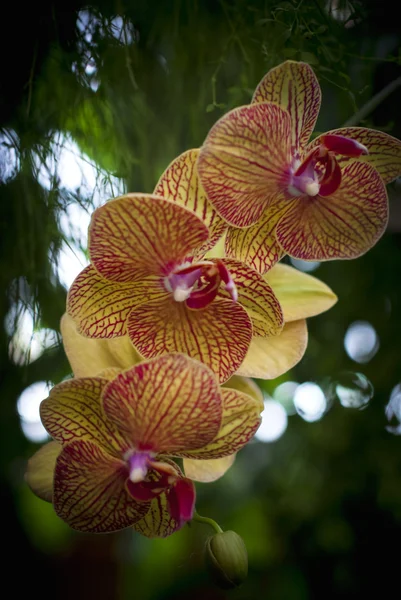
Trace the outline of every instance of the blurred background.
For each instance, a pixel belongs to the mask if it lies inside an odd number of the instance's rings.
[[[203,544],[212,531],[196,522],[165,540],[148,540],[129,530],[113,535],[89,536],[73,532],[55,516],[52,506],[36,498],[23,482],[26,461],[47,438],[37,408],[51,386],[71,374],[60,342],[59,321],[65,307],[66,290],[86,262],[87,227],[92,209],[124,191],[151,192],[163,170],[181,151],[201,145],[211,125],[229,109],[249,102],[256,84],[270,68],[289,58],[308,62],[316,70],[324,95],[316,133],[348,123],[374,127],[401,138],[401,31],[390,1],[290,0],[279,2],[268,0],[105,0],[87,4],[78,0],[63,2],[42,1],[20,5],[10,2],[2,6],[0,124],[0,241],[1,247],[0,468],[3,527],[3,586],[16,597],[53,595],[58,599],[145,600],[190,598],[296,600],[367,597],[375,587],[381,595],[396,593],[401,527],[401,257],[401,181],[388,186],[391,216],[386,234],[370,253],[354,261],[291,264],[322,279],[338,294],[339,303],[327,313],[309,320],[309,346],[301,363],[279,380],[259,382],[265,395],[265,419],[255,439],[239,455],[233,468],[218,483],[198,485],[198,512],[241,534],[249,550],[250,578],[240,589],[227,593],[211,586],[203,564]]]

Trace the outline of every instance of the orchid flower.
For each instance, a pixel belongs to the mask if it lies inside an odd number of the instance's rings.
[[[181,354],[170,354],[135,366],[119,374],[111,380],[100,377],[91,377],[67,380],[53,388],[48,399],[41,403],[41,419],[54,441],[46,445],[31,459],[27,473],[28,484],[40,497],[52,501],[57,514],[73,528],[89,532],[110,532],[131,526],[149,537],[170,535],[193,517],[195,490],[192,482],[169,457],[180,457],[189,462],[219,459],[233,455],[250,440],[260,423],[261,402],[240,391],[219,387],[216,377],[208,367]]]
[[[78,333],[77,326],[72,318],[66,312],[61,319],[60,327],[63,345],[75,377],[90,377],[97,376],[109,379],[113,378],[122,371],[140,362],[141,358],[135,351],[127,335],[113,339],[88,338]],[[214,481],[222,476],[232,465],[237,455],[233,454],[217,459],[209,459],[199,460],[185,459],[185,472],[188,477],[196,481],[209,482]],[[263,408],[263,395],[260,389],[251,378],[234,375],[224,383],[224,387],[242,392],[250,396]],[[286,369],[286,363],[280,367]],[[293,358],[292,352],[289,360]]]
[[[182,352],[209,365],[223,383],[240,367],[249,348],[253,335],[268,337],[277,335],[282,330],[283,320],[281,308],[271,288],[255,270],[233,259],[206,259],[203,255],[209,241],[209,229],[193,211],[158,196],[141,194],[130,194],[110,201],[93,213],[89,233],[89,252],[91,264],[78,275],[68,294],[67,311],[77,323],[79,332],[88,337],[106,339],[128,335],[135,348],[143,358],[151,358],[170,352]]]
[[[200,179],[211,204],[229,226],[226,241],[226,255],[244,261],[263,274],[286,253],[299,259],[310,260],[351,259],[364,254],[376,243],[385,230],[388,217],[388,203],[385,185],[401,174],[401,142],[386,133],[361,127],[349,127],[332,130],[307,143],[316,123],[321,102],[321,89],[311,67],[303,62],[287,61],[268,72],[257,87],[251,104],[233,110],[221,118],[210,131],[201,150],[197,166]]]

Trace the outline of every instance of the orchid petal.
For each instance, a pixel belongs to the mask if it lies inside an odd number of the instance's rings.
[[[163,287],[160,280],[152,277],[133,283],[117,283],[109,281],[97,273],[93,266],[88,266],[77,276],[68,293],[67,306],[67,313],[77,322],[78,332],[88,337],[101,338],[108,338],[126,335],[126,319],[131,309],[141,303],[166,295],[166,291]]]
[[[229,380],[224,383],[222,387],[236,390],[246,394],[251,397],[258,402],[260,407],[260,411],[263,411],[264,407],[264,397],[262,392],[260,388],[253,379],[246,377],[235,375],[233,375]]]
[[[200,152],[198,163],[199,176],[210,201],[223,218],[230,224],[236,227],[245,227],[255,224],[260,218],[267,207],[274,202],[276,195],[281,191],[287,170],[291,162],[291,120],[289,114],[277,105],[270,103],[263,103],[241,107],[233,110],[221,118],[211,129]]]
[[[86,377],[95,376],[102,372],[104,377],[105,370],[111,368],[124,369],[139,362],[140,358],[127,335],[109,340],[94,338],[87,338],[79,333],[75,322],[69,314],[65,313],[61,319],[60,327],[63,341],[63,346],[75,377]]]
[[[194,459],[184,458],[183,463],[184,470],[187,477],[195,481],[207,483],[215,481],[222,477],[232,465],[236,459],[236,454],[234,454],[217,459],[200,460]]]
[[[154,498],[150,503],[150,508],[146,515],[139,521],[133,525],[134,530],[143,535],[149,538],[163,538],[172,534],[180,528],[180,524],[172,518],[170,512],[166,494],[164,493]]]
[[[274,379],[285,373],[298,363],[304,355],[307,345],[307,329],[305,320],[299,320],[285,324],[281,334],[271,338],[263,338],[259,337],[253,338],[251,345],[246,357],[237,374],[245,376],[263,379]]]
[[[278,104],[290,114],[292,126],[292,143],[294,154],[306,145],[314,129],[321,105],[321,90],[317,79],[312,69],[308,64],[289,60],[270,70],[257,86],[252,101],[257,103],[264,102],[274,102]]]
[[[54,507],[57,514],[73,528],[83,532],[102,533],[116,531],[130,526],[144,517],[149,509],[149,503],[139,503],[132,499],[125,488],[125,481],[128,475],[127,468],[124,462],[113,457],[96,444],[88,441],[78,440],[65,446],[57,460],[54,483]]]
[[[218,297],[208,306],[200,310],[193,310],[186,308],[185,303],[175,302],[171,297],[139,306],[130,313],[128,321],[128,333],[134,345],[140,354],[146,358],[152,358],[168,352],[182,352],[208,365],[218,376],[221,382],[227,380],[238,368],[245,356],[252,338],[252,322],[245,309],[238,303]]]
[[[180,450],[202,447],[214,438],[220,427],[222,415],[222,398],[217,381],[211,370],[204,365],[183,355],[175,354],[163,356],[148,362],[142,363],[119,375],[107,385],[103,393],[103,408],[108,418],[120,431],[124,431],[135,447],[152,451],[170,453]]]
[[[234,454],[250,441],[260,424],[261,420],[260,414],[261,410],[260,403],[250,396],[232,389],[222,388],[221,390],[223,397],[223,413],[221,426],[218,433],[214,439],[203,447],[198,449],[177,453],[177,455],[188,458],[207,459],[215,459]]]
[[[287,265],[279,264],[264,275],[264,279],[271,285],[279,301],[283,311],[285,323],[317,315],[331,308],[337,301],[337,297],[329,287],[323,282],[315,277],[300,271]]]
[[[256,224],[244,229],[230,227],[227,233],[225,247],[227,256],[241,261],[247,264],[262,274],[267,271],[284,256],[284,252],[278,243],[275,235],[275,231],[277,223],[287,208],[283,203],[278,202],[266,210],[262,217]]]
[[[52,441],[41,447],[28,461],[25,476],[25,481],[36,496],[48,502],[52,502],[53,492],[53,484],[55,467],[57,458],[62,450],[62,446],[57,442]]]
[[[198,176],[196,165],[199,153],[199,149],[193,149],[185,152],[176,158],[167,168],[159,180],[154,191],[155,196],[163,197],[189,209],[197,215],[209,229],[209,238],[196,253],[203,255],[208,250],[214,246],[224,233],[227,227],[226,223],[217,213],[209,202]]]
[[[351,259],[366,253],[378,240],[384,232],[388,218],[388,201],[385,187],[378,173],[372,166],[362,162],[353,161],[345,166],[341,185],[337,191],[328,197],[317,196],[312,198],[305,196],[294,199],[289,205],[288,210],[277,225],[276,232],[277,239],[286,253],[297,258],[307,260]]]
[[[346,127],[329,131],[313,140],[305,150],[306,155],[321,144],[326,136],[331,135],[340,135],[355,140],[366,147],[368,151],[368,155],[362,155],[359,160],[372,166],[377,170],[386,185],[401,175],[401,141],[398,139],[382,131],[359,127]],[[337,160],[342,168],[354,159],[343,156],[336,156]]]
[[[113,424],[104,418],[100,402],[102,391],[108,383],[107,379],[98,378],[89,378],[69,379],[57,385],[52,389],[48,398],[41,403],[40,412],[43,424],[51,436],[56,440],[64,444],[77,440],[85,440],[95,443],[114,455],[120,455],[127,449],[127,445]]]
[[[259,273],[250,267],[241,262],[230,259],[225,259],[224,263],[234,280],[238,295],[238,303],[243,306],[252,320],[253,330],[253,335],[262,336],[271,336],[279,334],[283,326],[283,314],[280,304],[271,288]],[[228,292],[222,290],[219,294],[228,297]]]
[[[193,250],[205,242],[209,236],[208,229],[193,212],[175,203],[157,196],[142,194],[129,194],[110,201],[93,212],[89,233],[89,252],[92,263],[102,276],[112,281],[123,283],[134,282],[149,276],[164,276],[177,264],[181,263]]]

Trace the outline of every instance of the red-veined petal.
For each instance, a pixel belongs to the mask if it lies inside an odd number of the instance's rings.
[[[96,210],[93,214],[89,231],[89,252],[92,263],[102,276],[110,280],[125,283],[138,281],[148,276],[164,276],[208,239],[209,233],[205,224],[191,211],[173,202],[157,196],[142,194],[131,194],[110,201]]]
[[[256,224],[244,229],[239,228],[229,227],[226,238],[225,249],[227,256],[244,262],[262,274],[267,271],[284,256],[284,252],[278,243],[275,235],[275,231],[277,223],[287,208],[286,204],[278,203],[268,207],[261,218]]]
[[[317,79],[312,69],[308,64],[289,60],[270,70],[257,86],[252,101],[257,103],[264,102],[276,102],[290,114],[292,125],[292,144],[294,152],[305,147],[314,129],[321,105],[321,90]]]
[[[180,354],[162,356],[151,361],[142,363],[119,375],[107,385],[103,393],[103,408],[108,418],[120,431],[124,431],[137,449],[141,449],[169,453],[181,450],[202,447],[213,439],[220,427],[222,415],[222,398],[216,378],[210,369],[200,363]]]
[[[365,163],[353,161],[343,169],[341,186],[335,193],[327,197],[318,196],[314,197],[303,196],[293,200],[284,216],[280,220],[276,229],[276,236],[284,251],[294,257],[306,260],[350,259],[358,257],[368,251],[378,240],[384,232],[388,218],[388,203],[386,190],[380,176],[372,166]]]
[[[264,275],[264,279],[270,284],[282,308],[285,322],[292,321],[314,316],[326,311],[334,305],[337,301],[337,297],[329,287],[323,282],[315,277],[284,264],[279,264]]]
[[[142,305],[131,312],[128,321],[128,333],[134,345],[140,354],[146,358],[152,358],[170,352],[182,352],[208,365],[217,375],[221,383],[227,380],[238,368],[245,356],[252,338],[252,322],[245,309],[237,302],[217,297],[209,306],[199,310],[191,310],[182,302],[175,302],[171,297]]]
[[[154,191],[155,195],[171,200],[182,206],[186,207],[195,213],[209,229],[209,239],[197,250],[196,254],[202,255],[214,246],[224,233],[227,227],[227,225],[214,209],[208,200],[205,192],[198,176],[196,165],[199,153],[199,149],[193,149],[185,152],[176,158],[168,167],[162,175],[159,180]]]
[[[25,476],[25,481],[36,496],[48,502],[52,502],[53,492],[53,484],[56,461],[62,449],[61,443],[52,441],[41,447],[28,461]]]
[[[145,517],[133,525],[134,530],[143,535],[149,538],[163,538],[172,534],[180,528],[180,524],[172,518],[169,509],[166,494],[162,493],[151,501],[149,510],[145,516]]]
[[[401,141],[394,137],[382,131],[359,127],[344,127],[327,132],[314,139],[305,151],[305,155],[315,148],[319,146],[325,136],[332,135],[340,135],[357,141],[368,148],[368,154],[360,156],[359,160],[372,166],[378,171],[385,184],[389,183],[401,175]],[[337,155],[337,160],[342,168],[355,159]]]
[[[215,481],[222,477],[232,465],[236,459],[236,454],[232,454],[218,459],[196,460],[197,459],[184,458],[183,463],[184,470],[187,477],[195,481],[207,483],[210,482]]]
[[[71,316],[66,313],[61,318],[60,326],[64,348],[75,377],[86,377],[95,376],[102,372],[111,368],[124,369],[129,367],[139,362],[140,358],[127,335],[111,339],[89,338],[79,334],[76,323]]]
[[[279,106],[271,103],[264,103],[245,106],[233,110],[221,118],[211,129],[200,152],[198,163],[199,176],[210,201],[223,218],[230,224],[236,227],[246,227],[256,223],[269,205],[273,203],[278,193],[286,186],[287,172],[292,159],[291,152],[291,120],[289,114]]]
[[[90,265],[79,274],[73,283],[69,291],[67,301],[67,311],[77,324],[78,332],[93,338],[109,338],[125,335],[127,317],[132,308],[144,302],[167,295],[160,279],[152,277],[133,283],[122,283],[109,281],[97,273],[94,267]]]
[[[305,320],[299,320],[285,324],[281,334],[278,336],[267,338],[257,337],[253,338],[250,348],[244,361],[237,373],[239,375],[263,379],[274,379],[285,373],[298,363],[304,355],[307,345],[307,329]]]
[[[261,419],[260,415],[261,411],[260,403],[252,397],[233,389],[222,388],[223,402],[223,411],[221,427],[215,438],[209,443],[202,448],[190,451],[179,453],[179,456],[190,458],[207,459],[221,458],[235,453],[248,443],[260,425]]]
[[[245,309],[251,318],[253,327],[253,335],[259,336],[273,336],[279,334],[283,326],[283,314],[280,304],[273,291],[260,274],[250,267],[241,262],[230,259],[224,259],[224,263],[233,278],[238,294],[238,301]],[[228,292],[222,290],[219,294],[228,297]]]
[[[93,442],[102,447],[110,453],[119,456],[123,454],[127,446],[114,424],[106,418],[101,407],[101,395],[108,381],[98,377],[96,378],[87,378],[69,379],[57,385],[52,389],[48,398],[41,403],[40,413],[43,424],[51,436],[56,440],[64,444],[78,439]]]
[[[97,445],[88,441],[79,440],[66,445],[57,459],[54,483],[54,495],[53,502],[56,513],[73,528],[83,532],[100,533],[106,533],[116,531],[130,526],[144,517],[150,507],[149,503],[134,501],[124,487],[129,472],[124,462],[113,457]]]

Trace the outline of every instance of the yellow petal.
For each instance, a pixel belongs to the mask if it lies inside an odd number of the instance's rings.
[[[219,459],[199,460],[185,458],[183,462],[184,470],[187,477],[195,481],[204,482],[212,482],[222,477],[235,461],[236,453]]]
[[[244,361],[239,369],[236,374],[263,379],[273,379],[283,374],[289,370],[300,361],[304,354],[307,344],[307,329],[305,320],[300,320],[287,323],[279,336],[268,338],[253,338],[250,348]]]
[[[67,444],[76,440],[84,440],[95,443],[114,456],[122,456],[130,446],[130,441],[125,440],[117,429],[105,416],[100,403],[101,395],[108,381],[99,377],[87,378],[69,379],[53,387],[48,398],[42,401],[40,408],[40,414],[43,424],[52,437],[63,444]]]
[[[233,389],[244,393],[252,397],[258,402],[260,407],[261,412],[264,408],[263,400],[264,402],[263,394],[261,390],[257,384],[250,378],[237,375],[233,375],[228,381],[224,383],[222,387]]]
[[[92,338],[107,338],[120,337],[126,334],[126,320],[132,308],[153,299],[164,297],[168,294],[164,288],[160,279],[154,277],[150,277],[134,283],[123,283],[110,281],[101,276],[92,265],[88,265],[75,279],[68,293],[67,300],[67,312],[76,322],[80,333]]]
[[[223,414],[220,428],[215,438],[209,443],[203,447],[186,452],[182,452],[175,454],[184,458],[207,459],[218,459],[235,453],[248,443],[260,425],[260,415],[262,408],[259,401],[248,395],[233,389],[223,388],[221,389],[223,400]]]
[[[72,317],[65,313],[62,318],[60,325],[64,348],[68,359],[75,377],[87,377],[99,375],[101,372],[103,378],[106,370],[113,368],[124,370],[141,361],[139,355],[135,350],[127,335],[109,340],[105,339],[89,338],[79,334],[77,327]]]
[[[282,307],[285,322],[293,321],[317,315],[331,308],[337,301],[337,297],[333,292],[326,284],[315,277],[283,264],[278,264],[265,274],[264,278],[271,286]]]
[[[25,475],[25,480],[35,495],[48,502],[52,502],[54,474],[56,462],[58,456],[62,450],[62,446],[57,442],[52,441],[40,448],[29,460],[27,464],[27,469]]]

